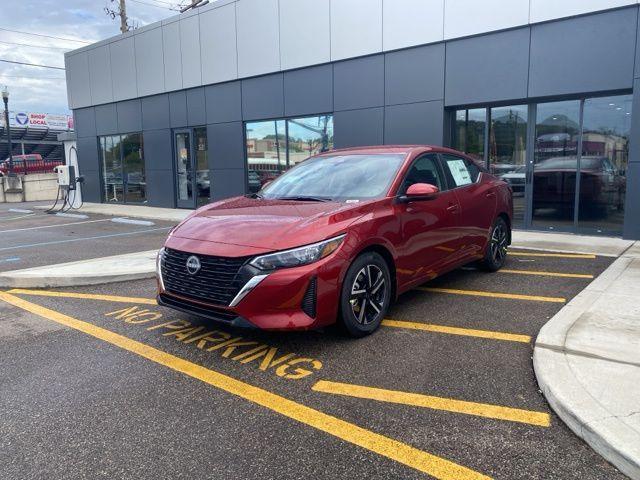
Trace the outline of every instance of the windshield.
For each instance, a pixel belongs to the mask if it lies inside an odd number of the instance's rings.
[[[309,159],[301,163],[284,174],[265,187],[259,194],[266,199],[312,197],[319,199],[329,199],[338,201],[375,199],[385,195],[403,162],[405,156],[401,154],[353,154],[347,155],[324,156]]]

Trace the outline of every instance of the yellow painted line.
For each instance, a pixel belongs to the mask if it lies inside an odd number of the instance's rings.
[[[592,279],[595,277],[589,274],[562,273],[560,272],[534,271],[527,270],[506,269],[501,269],[497,272],[503,273],[520,274],[524,275],[545,276],[554,277],[569,278]]]
[[[188,361],[116,333],[27,301],[8,293],[0,292],[0,299],[17,307],[84,333],[188,376],[197,379],[221,390],[267,408],[272,411],[375,453],[442,480],[486,480],[491,478],[475,471],[393,439],[358,426],[273,393]]]
[[[586,259],[595,259],[597,255],[589,254],[576,254],[554,253],[531,253],[522,251],[516,252],[509,250],[507,255],[513,256],[536,257],[542,257],[563,258]]]
[[[124,303],[134,303],[152,305],[157,305],[156,299],[137,297],[118,296],[94,294],[87,294],[72,292],[65,292],[41,290],[19,289],[10,289],[7,293],[13,294],[42,296],[66,298],[73,298],[106,301]]]
[[[357,385],[320,380],[311,388],[315,391],[332,394],[341,395],[384,402],[446,411],[495,419],[522,423],[544,427],[550,427],[550,415],[546,413],[512,408],[488,404],[479,403],[413,393],[389,390]]]
[[[531,343],[531,337],[527,335],[506,333],[502,332],[471,329],[415,322],[402,321],[387,319],[382,320],[382,326],[433,332],[456,335],[484,338],[489,339],[500,340],[524,343]]]
[[[530,301],[548,302],[555,303],[565,303],[567,299],[559,297],[534,296],[530,295],[512,294],[496,292],[480,291],[442,288],[428,287],[419,287],[416,289],[427,292],[446,293],[458,295],[463,295],[485,297],[507,299]]]

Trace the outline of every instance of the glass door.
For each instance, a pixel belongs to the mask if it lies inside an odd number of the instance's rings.
[[[175,131],[175,146],[177,205],[180,208],[195,208],[195,203],[193,193],[193,173],[191,141],[191,131]]]
[[[180,130],[174,132],[176,187],[177,207],[182,208],[196,208],[208,203],[210,196],[210,177],[207,150],[207,135],[205,126],[199,128]]]

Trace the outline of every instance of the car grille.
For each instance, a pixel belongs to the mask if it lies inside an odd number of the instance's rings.
[[[230,323],[238,317],[235,313],[214,307],[200,305],[191,301],[166,295],[159,295],[159,302],[163,305],[177,309],[185,312],[190,313],[222,322]]]
[[[201,262],[201,268],[196,274],[192,275],[186,269],[187,260],[193,253],[166,248],[161,266],[164,285],[167,292],[201,301],[228,306],[243,286],[237,274],[249,257],[239,257],[235,258],[200,255],[196,255]]]

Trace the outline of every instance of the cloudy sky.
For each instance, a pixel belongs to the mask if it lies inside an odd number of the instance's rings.
[[[5,8],[0,20],[0,59],[52,66],[64,67],[64,52],[92,42],[119,34],[119,18],[111,19],[105,12],[105,7],[117,9],[117,2],[109,0],[22,0],[10,2],[10,8]],[[0,62],[0,85],[6,85],[10,92],[10,109],[16,111],[26,111],[50,113],[69,113],[66,94],[66,87],[63,70],[33,67]],[[175,9],[178,3],[189,3],[184,0],[126,0],[128,15],[132,24],[142,26],[176,14],[171,8]],[[78,40],[73,41],[37,36],[32,34]]]

